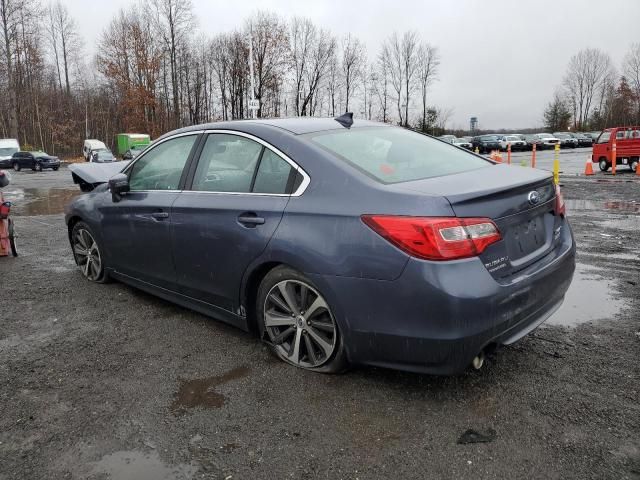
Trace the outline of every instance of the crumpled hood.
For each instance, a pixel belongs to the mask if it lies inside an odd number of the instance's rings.
[[[70,164],[68,168],[74,174],[86,183],[93,184],[106,183],[112,177],[123,170],[131,161],[118,161],[120,162],[102,163],[78,163]]]

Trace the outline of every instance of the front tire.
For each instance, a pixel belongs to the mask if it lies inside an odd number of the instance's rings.
[[[89,226],[85,223],[81,221],[74,225],[71,236],[71,243],[75,261],[81,272],[86,279],[92,282],[99,283],[105,283],[108,279],[104,266],[104,258],[103,251],[95,238],[96,238]]]
[[[635,158],[630,162],[629,166],[632,172],[638,173],[637,172],[638,165],[639,163],[639,159]]]
[[[306,276],[288,267],[280,266],[269,272],[262,281],[257,293],[256,308],[261,336],[268,344],[272,352],[281,360],[297,367],[323,373],[337,373],[345,370],[348,364],[341,333],[329,305],[321,293]]]
[[[599,161],[599,167],[602,172],[606,172],[609,170],[610,166],[607,161],[606,159],[602,158]]]
[[[21,166],[18,162],[14,162],[12,166],[14,171],[19,172],[21,170]]]

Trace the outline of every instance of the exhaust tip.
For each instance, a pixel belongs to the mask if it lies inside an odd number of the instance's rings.
[[[482,368],[484,361],[485,357],[484,352],[480,352],[472,361],[472,365],[474,369],[478,370]]]

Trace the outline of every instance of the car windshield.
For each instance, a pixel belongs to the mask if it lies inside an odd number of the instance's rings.
[[[611,135],[611,132],[609,131],[603,131],[598,138],[596,143],[600,144],[607,143],[608,143]]]
[[[520,138],[516,136],[507,136],[506,135],[505,140],[510,141],[516,141],[520,140]]]
[[[34,156],[36,157],[41,156],[47,156],[47,154],[45,152],[41,151],[31,151],[30,153]]]
[[[453,174],[490,166],[492,163],[465,151],[447,145],[430,137],[404,129],[392,127],[373,127],[367,128],[313,133],[305,135],[312,141],[369,176],[385,184],[402,182]]]
[[[19,151],[17,148],[11,147],[3,147],[5,148],[0,148],[0,156],[11,156],[15,153]]]
[[[570,135],[566,133],[557,133],[553,135],[557,138],[570,138]]]

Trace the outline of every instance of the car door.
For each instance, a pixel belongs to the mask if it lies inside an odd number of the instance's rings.
[[[123,195],[119,201],[113,201],[109,193],[105,193],[105,200],[101,208],[103,237],[108,255],[107,264],[117,272],[139,280],[172,290],[175,286],[175,272],[171,246],[171,207],[177,197],[186,177],[186,165],[195,149],[199,132],[193,132],[161,141],[130,165],[124,172],[128,175],[130,191]]]
[[[189,189],[179,196],[172,208],[172,219],[174,254],[178,282],[182,293],[233,312],[237,311],[240,284],[247,266],[263,252],[281,220],[283,212],[298,176],[297,166],[282,154],[257,138],[236,132],[213,132],[208,134],[197,163]]]

